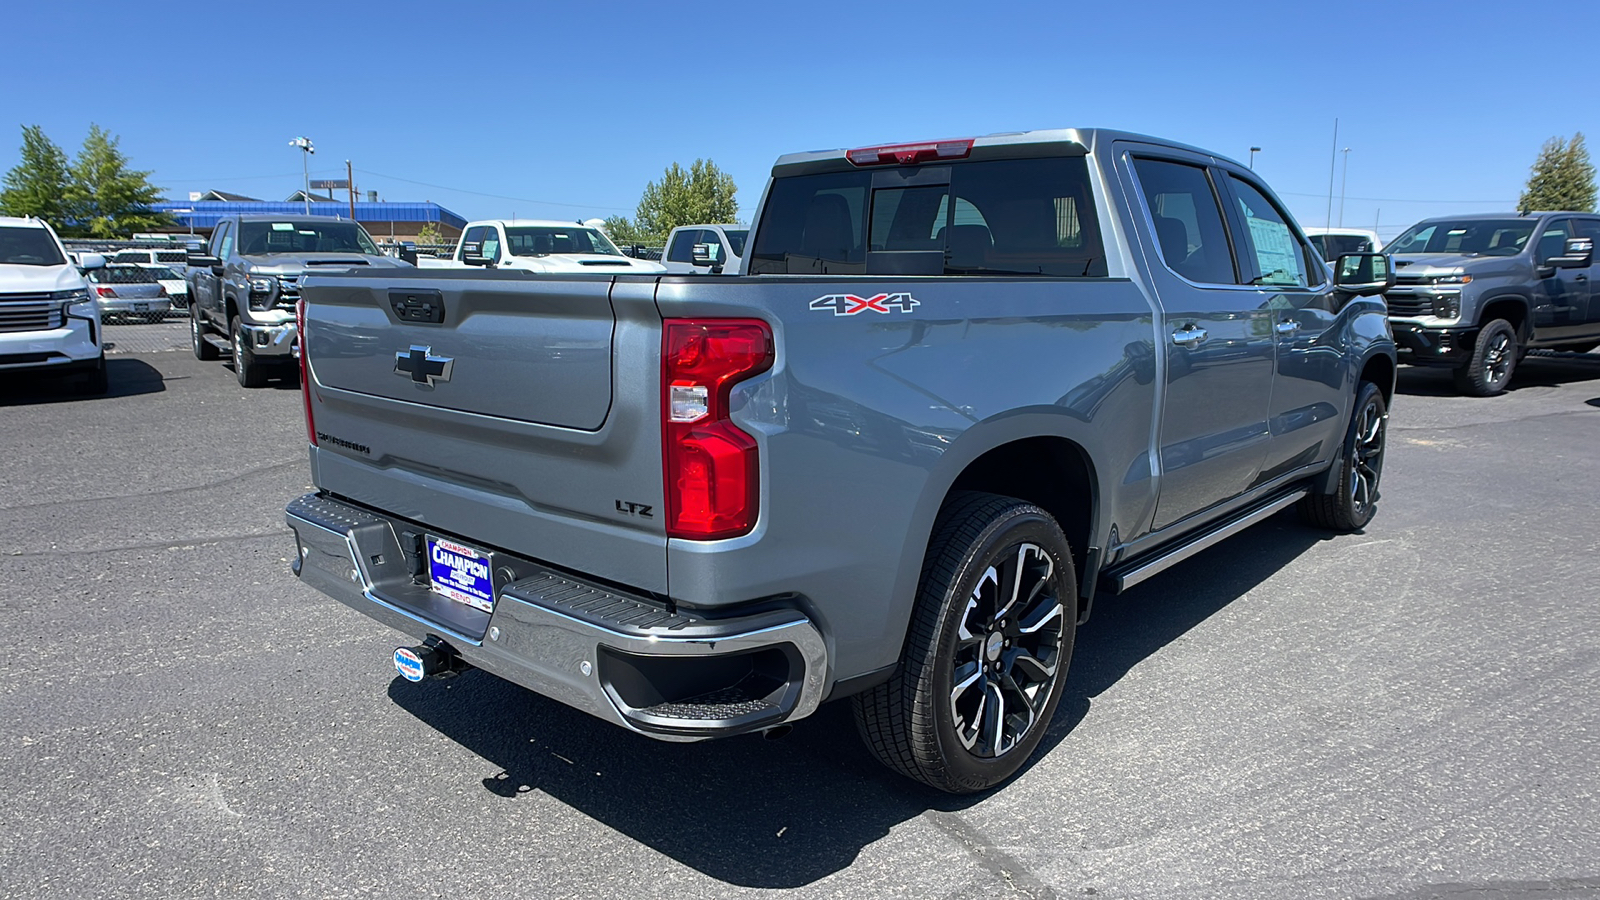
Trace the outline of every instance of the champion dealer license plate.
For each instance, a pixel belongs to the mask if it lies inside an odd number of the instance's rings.
[[[447,540],[429,536],[427,540],[431,589],[447,598],[485,612],[493,612],[494,594],[492,570],[489,554]]]

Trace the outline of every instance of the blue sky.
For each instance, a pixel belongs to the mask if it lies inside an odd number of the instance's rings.
[[[708,157],[736,178],[743,216],[754,210],[772,161],[783,152],[1051,127],[1106,126],[1169,137],[1242,159],[1257,145],[1256,167],[1307,227],[1327,221],[1334,118],[1339,118],[1338,149],[1350,147],[1342,223],[1392,233],[1426,215],[1512,208],[1542,142],[1579,131],[1600,139],[1596,68],[1584,55],[1600,30],[1600,3],[1413,2],[1409,3],[1194,2],[786,3],[408,3],[138,4],[58,1],[14,5],[5,12],[11,44],[0,61],[0,170],[16,165],[21,125],[36,124],[72,154],[93,121],[121,138],[123,151],[174,199],[211,188],[279,200],[300,186],[301,158],[288,140],[304,133],[316,142],[311,177],[341,177],[351,159],[358,187],[390,200],[434,200],[469,218],[510,216],[568,218],[631,214],[645,185],[671,163]],[[1334,174],[1332,219],[1339,221],[1341,153]]]

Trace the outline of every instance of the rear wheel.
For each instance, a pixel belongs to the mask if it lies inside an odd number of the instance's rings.
[[[1466,365],[1452,371],[1456,386],[1461,393],[1471,396],[1491,396],[1504,391],[1523,352],[1519,347],[1516,332],[1507,320],[1497,319],[1490,322],[1481,329],[1474,345],[1474,350]]]
[[[190,314],[192,348],[194,355],[197,359],[207,361],[216,360],[220,355],[217,349],[205,339],[206,329],[201,320],[199,309],[191,305]]]
[[[1387,408],[1381,389],[1369,382],[1362,382],[1358,391],[1354,411],[1339,460],[1340,472],[1329,493],[1314,492],[1301,500],[1300,509],[1305,519],[1317,526],[1343,532],[1353,531],[1364,527],[1374,517],[1386,445]]]
[[[264,367],[256,359],[249,345],[248,334],[244,331],[241,319],[236,316],[231,319],[230,333],[232,344],[232,355],[236,378],[241,386],[247,388],[255,388],[263,386],[267,381]]]
[[[890,681],[854,697],[858,728],[872,752],[888,767],[943,791],[965,794],[990,788],[1012,776],[1036,750],[1061,699],[1076,633],[1076,586],[1070,548],[1057,522],[1043,509],[1015,498],[967,492],[953,495],[939,515],[924,566],[918,598],[898,671]]]

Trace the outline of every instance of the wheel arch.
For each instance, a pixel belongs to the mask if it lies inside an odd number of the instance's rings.
[[[1087,615],[1102,542],[1099,536],[1103,494],[1089,434],[1075,434],[1090,425],[1057,409],[1049,412],[1020,412],[975,426],[958,439],[932,471],[912,517],[897,579],[895,622],[908,627],[937,514],[954,491],[981,491],[1015,497],[1040,506],[1055,518],[1070,542],[1078,586],[1079,620]]]
[[[1501,294],[1485,299],[1482,303],[1478,319],[1478,325],[1480,329],[1495,319],[1504,319],[1510,323],[1517,334],[1520,342],[1526,343],[1531,336],[1532,322],[1530,301],[1525,296],[1518,294]]]

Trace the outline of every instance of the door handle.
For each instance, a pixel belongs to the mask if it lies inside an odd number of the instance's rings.
[[[1280,322],[1274,327],[1277,333],[1283,335],[1291,335],[1299,331],[1301,327],[1299,321],[1289,320]]]
[[[1202,342],[1207,338],[1207,332],[1203,329],[1195,327],[1192,324],[1172,333],[1171,337],[1174,344],[1178,346],[1192,349]]]

